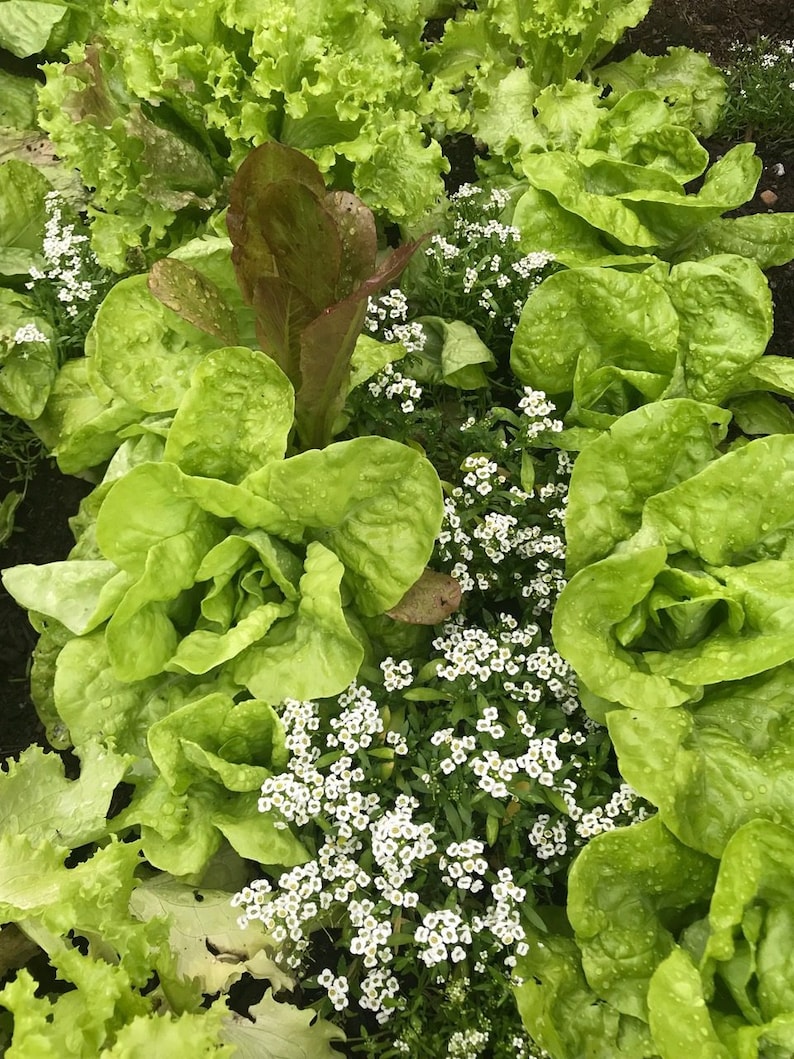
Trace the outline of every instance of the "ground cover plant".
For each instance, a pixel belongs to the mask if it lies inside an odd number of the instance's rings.
[[[379,4],[360,25],[345,4],[318,5],[311,28],[234,2],[183,9],[110,4],[92,30],[78,22],[64,63],[55,36],[38,118],[91,186],[88,229],[69,228],[68,182],[17,160],[0,168],[8,195],[2,241],[8,304],[26,313],[3,340],[12,393],[40,403],[16,411],[61,467],[86,484],[68,547],[51,561],[10,564],[2,578],[37,630],[30,691],[54,755],[32,746],[0,776],[4,985],[0,1029],[8,1056],[179,1054],[295,1057],[307,1055],[680,1058],[684,1050],[727,1059],[789,1055],[792,1039],[790,753],[794,370],[770,342],[777,313],[769,277],[794,257],[792,215],[736,212],[754,197],[763,166],[749,142],[711,156],[700,142],[726,114],[723,77],[689,49],[597,61],[648,5],[567,5],[564,15],[497,1],[472,5]],[[440,147],[475,135],[480,177],[443,199]],[[22,88],[8,127],[30,127],[29,95]],[[17,25],[16,54],[33,47]],[[393,178],[411,163],[411,188]]]

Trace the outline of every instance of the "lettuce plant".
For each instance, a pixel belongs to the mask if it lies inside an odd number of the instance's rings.
[[[556,646],[578,671],[583,703],[590,714],[607,724],[623,775],[658,811],[651,820],[596,838],[578,857],[569,877],[567,908],[541,911],[549,937],[538,931],[520,967],[516,998],[535,1040],[557,1057],[579,1054],[586,1034],[598,1037],[598,1054],[672,1059],[696,1040],[699,1053],[724,1059],[784,1055],[791,1047],[792,1001],[786,962],[792,833],[785,824],[791,813],[789,727],[791,708],[791,639],[788,633],[791,513],[786,508],[792,450],[789,433],[725,445],[729,416],[717,407],[679,398],[629,412],[583,450],[573,470],[567,520],[571,579],[561,594],[552,622]],[[770,473],[781,489],[764,486]]]

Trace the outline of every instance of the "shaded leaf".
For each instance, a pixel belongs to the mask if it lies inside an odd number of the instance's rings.
[[[461,601],[461,586],[452,576],[427,568],[419,579],[406,593],[396,606],[386,612],[393,619],[411,624],[426,625],[436,625],[443,621],[458,609]]]

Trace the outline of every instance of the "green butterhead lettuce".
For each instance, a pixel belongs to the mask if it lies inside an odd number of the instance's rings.
[[[725,435],[731,414],[714,406],[687,399],[672,399],[647,405],[618,419],[579,454],[573,468],[566,514],[566,570],[571,574],[610,553],[616,545],[632,536],[640,526],[645,500],[659,492],[689,478],[719,455],[718,445]]]
[[[744,824],[760,817],[779,823],[789,819],[794,808],[794,786],[792,782],[794,696],[791,692],[791,663],[755,676],[709,690],[698,704],[668,711],[662,724],[652,712],[641,710],[612,711],[606,719],[624,777],[645,797],[656,806],[665,825],[685,844],[719,858],[730,836]]]
[[[712,461],[687,480],[645,499],[639,530],[602,559],[579,570],[562,592],[554,614],[553,631],[558,650],[572,662],[588,689],[601,698],[635,708],[674,706],[700,698],[704,686],[745,678],[788,662],[794,655],[789,623],[794,613],[794,563],[792,559],[794,514],[788,482],[794,475],[794,441],[791,435],[775,435],[750,442]],[[772,493],[765,484],[771,474],[777,486]]]
[[[749,386],[748,375],[760,362],[772,332],[772,302],[767,280],[754,262],[734,255],[719,255],[697,262],[684,262],[669,269],[662,263],[638,273],[600,267],[578,267],[559,272],[545,280],[524,306],[511,349],[511,368],[522,382],[556,396],[559,403],[570,406],[565,423],[605,429],[619,416],[639,406],[668,398],[688,397],[701,402],[722,403],[737,389]]]

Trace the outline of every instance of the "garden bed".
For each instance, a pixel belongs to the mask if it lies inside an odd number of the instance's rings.
[[[369,37],[329,6],[310,56],[293,24],[260,26],[246,4],[219,5],[215,23],[191,14],[175,33],[161,4],[141,40],[129,9],[107,4],[103,34],[87,45],[78,8],[70,12],[71,66],[49,65],[38,119],[94,192],[91,227],[82,227],[83,187],[61,170],[57,196],[17,152],[53,155],[29,129],[0,180],[45,242],[14,230],[1,296],[8,319],[0,394],[59,456],[36,461],[0,556],[0,752],[14,762],[0,778],[0,910],[1,936],[0,1051],[26,1059],[23,1027],[81,1059],[142,1053],[289,1058],[367,1055],[372,1059],[679,1059],[702,1037],[711,1059],[782,1059],[794,1050],[787,940],[791,932],[790,717],[794,715],[794,369],[794,124],[779,137],[758,118],[720,133],[720,79],[688,47],[735,67],[737,41],[794,39],[790,5],[662,1],[592,70],[566,46],[508,18],[497,35],[473,8],[458,22],[396,24],[387,0],[368,10]],[[377,108],[334,98],[340,84],[370,97],[377,68]],[[18,76],[34,72],[36,55],[5,64]],[[285,53],[313,72],[289,82]],[[18,465],[6,459],[0,473],[17,490]],[[22,85],[18,114],[32,113]]]

